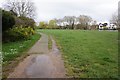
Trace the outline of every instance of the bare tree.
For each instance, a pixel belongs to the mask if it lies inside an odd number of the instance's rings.
[[[5,8],[14,12],[15,14],[16,12],[18,16],[22,16],[27,17],[34,18],[35,14],[35,10],[34,3],[27,0],[23,0],[25,1],[21,0],[17,1],[19,0],[8,0],[6,4],[5,3]]]
[[[69,28],[72,29],[74,29],[74,26],[76,18],[75,16],[66,16],[62,19],[65,19],[63,20],[69,24]]]
[[[98,25],[96,20],[92,20],[91,25],[89,29],[92,30],[98,29]]]
[[[89,28],[90,30],[90,26],[87,26],[91,23],[92,19],[92,18],[88,16],[82,15],[78,16],[80,17],[72,16],[65,16],[64,18],[60,19],[54,19],[59,27],[62,29],[67,29],[65,28],[70,29],[78,29],[76,28],[81,29],[84,29],[82,28],[80,28],[82,24],[83,26],[84,24],[84,28],[85,29]]]
[[[118,17],[118,13],[117,12],[113,14],[111,19],[110,22],[111,23],[117,25],[115,26],[120,26],[119,23]]]
[[[57,27],[58,25],[60,29],[64,28],[60,25],[64,22],[63,21],[62,19],[55,19],[57,18],[53,19],[56,21]]]
[[[59,27],[60,23],[61,25],[62,20],[60,19],[55,19],[57,18],[54,19]]]
[[[82,27],[83,25],[84,29],[88,29],[89,27],[90,22],[91,24],[92,18],[90,16],[82,15],[81,15],[78,17],[79,25],[80,23]]]
[[[93,20],[92,23],[92,25],[97,25],[97,21],[95,20]]]
[[[63,18],[61,19],[53,19],[55,20],[57,25],[58,25],[60,29],[66,29],[68,24],[66,20]]]

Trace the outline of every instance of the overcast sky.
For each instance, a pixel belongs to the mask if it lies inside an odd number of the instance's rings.
[[[106,21],[106,22],[110,20],[112,14],[116,12],[118,8],[118,1],[120,0],[30,0],[33,1],[35,3],[36,11],[37,12],[36,17],[36,22],[43,21],[47,21],[51,19],[58,18],[63,18],[65,16],[77,16],[82,15],[82,14],[91,16],[93,19],[99,21],[97,22],[102,22]],[[0,0],[0,4],[2,2],[4,2]]]

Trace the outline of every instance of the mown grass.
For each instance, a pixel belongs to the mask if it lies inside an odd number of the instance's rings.
[[[3,60],[2,65],[3,63],[2,77],[3,79],[7,78],[10,73],[11,73],[21,60],[22,60],[29,54],[25,53],[34,45],[37,40],[39,40],[40,36],[41,35],[36,33],[34,36],[33,34],[29,40],[25,40],[13,42],[5,43],[2,44],[2,54]]]
[[[61,51],[63,52],[62,56],[63,56],[68,77],[86,78],[118,78],[118,32],[112,31],[93,31],[75,30],[41,30],[39,31],[48,34],[50,34],[56,38],[57,43],[60,47]]]

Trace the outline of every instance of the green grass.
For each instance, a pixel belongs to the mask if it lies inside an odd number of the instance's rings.
[[[50,35],[48,38],[49,42],[48,40],[48,49],[51,50],[52,48],[52,41]]]
[[[34,45],[37,40],[39,40],[40,36],[40,34],[35,33],[37,34],[32,35],[30,39],[28,40],[24,40],[15,42],[3,43],[2,46],[2,53],[3,61],[2,65],[3,63],[2,67],[3,65],[2,72],[2,78],[5,79],[6,79],[9,74],[10,73],[11,73],[21,60],[23,60],[26,56],[27,58],[28,54],[26,52]]]
[[[31,47],[32,47],[35,42],[40,38],[40,34],[34,34],[36,35],[32,35],[30,39],[28,40],[19,41],[15,42],[3,43],[2,46],[3,62],[3,63],[14,60],[15,58],[20,57],[23,53],[24,55],[23,51],[24,52],[30,48]]]
[[[118,32],[106,31],[93,31],[75,30],[38,30],[41,32],[48,34],[50,34],[56,38],[56,41],[60,48],[62,52],[62,56],[63,56],[66,69],[68,78],[69,77],[87,78],[117,78],[118,76]]]

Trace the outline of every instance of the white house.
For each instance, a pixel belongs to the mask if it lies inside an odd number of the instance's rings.
[[[102,30],[105,28],[109,30],[113,30],[117,29],[117,26],[116,25],[111,23],[109,24],[103,25],[105,24],[100,23],[99,25],[99,29]]]
[[[104,28],[102,23],[99,24],[99,29],[102,30]]]
[[[113,30],[113,29],[117,29],[117,26],[114,24],[110,23],[110,26],[109,24],[108,29]]]

